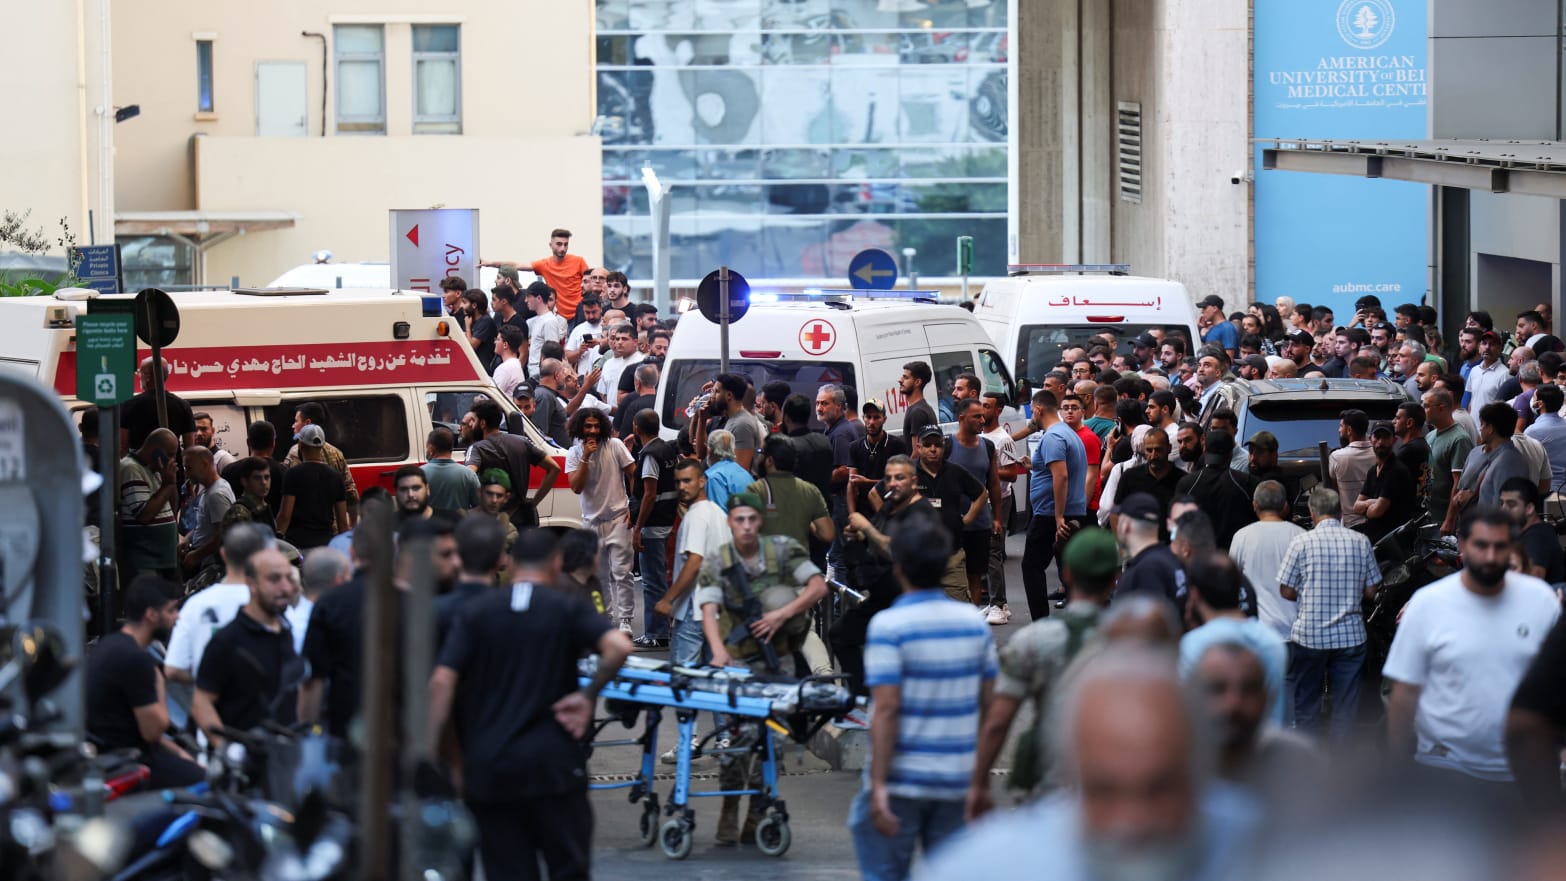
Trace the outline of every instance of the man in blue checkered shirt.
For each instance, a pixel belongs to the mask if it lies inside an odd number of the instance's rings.
[[[1318,488],[1310,493],[1308,504],[1315,528],[1294,538],[1288,547],[1279,572],[1280,593],[1286,600],[1298,600],[1298,613],[1290,634],[1289,649],[1290,660],[1285,690],[1294,702],[1296,727],[1310,733],[1318,732],[1323,677],[1331,688],[1333,709],[1328,735],[1336,741],[1346,736],[1357,714],[1361,677],[1366,659],[1366,632],[1360,602],[1372,596],[1382,579],[1369,538],[1342,525],[1340,497],[1333,490]]]
[[[870,621],[864,658],[866,683],[871,691],[871,753],[862,788],[851,805],[849,823],[864,881],[904,881],[918,845],[929,851],[963,828],[966,797],[975,762],[981,721],[990,704],[998,668],[996,649],[987,622],[973,606],[948,599],[941,585],[953,541],[936,516],[913,513],[890,536],[894,573],[904,589],[902,595]]]

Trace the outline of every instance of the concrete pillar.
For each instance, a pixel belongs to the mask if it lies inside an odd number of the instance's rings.
[[[1077,262],[1108,259],[1110,247],[1110,211],[1113,102],[1110,92],[1110,0],[1038,0],[1011,5],[1010,136],[1011,189],[1008,252],[1011,262]]]

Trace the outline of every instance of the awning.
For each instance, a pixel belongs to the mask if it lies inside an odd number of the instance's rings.
[[[1566,199],[1566,142],[1506,140],[1327,140],[1255,139],[1263,148],[1263,169],[1297,171],[1400,180],[1467,189]]]
[[[115,235],[169,235],[197,239],[212,235],[244,234],[248,232],[291,228],[299,218],[297,214],[280,211],[229,212],[189,210],[173,211],[135,211],[117,212],[115,222]]]
[[[292,228],[300,216],[289,212],[278,211],[229,212],[190,210],[172,211],[116,212],[115,236],[149,235],[171,238],[191,248],[193,255],[193,280],[196,285],[206,285],[206,259],[208,251],[231,238],[251,232]]]

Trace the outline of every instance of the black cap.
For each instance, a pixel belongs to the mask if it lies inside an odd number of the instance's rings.
[[[1214,307],[1222,309],[1224,304],[1222,299],[1216,295],[1209,295],[1197,303],[1198,308]]]
[[[1285,336],[1292,342],[1296,342],[1309,347],[1313,347],[1315,343],[1314,337],[1308,331],[1296,328],[1289,331]]]
[[[916,439],[922,441],[930,437],[939,437],[944,438],[944,433],[940,426],[935,424],[929,424],[922,428],[918,434]]]
[[[1147,523],[1155,524],[1161,522],[1164,516],[1163,510],[1156,497],[1148,493],[1137,492],[1131,494],[1111,510],[1114,514]]]
[[[1157,340],[1150,334],[1145,332],[1132,338],[1130,342],[1133,346],[1143,348],[1157,348],[1159,344]]]
[[[1391,423],[1383,420],[1373,423],[1368,434],[1372,436],[1378,434],[1386,434],[1390,436],[1395,434]]]

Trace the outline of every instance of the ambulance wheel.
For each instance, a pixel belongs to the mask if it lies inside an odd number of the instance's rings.
[[[677,860],[684,860],[690,853],[693,846],[694,838],[691,826],[682,818],[674,818],[665,822],[661,828],[660,841],[662,849],[667,858]]]
[[[770,814],[757,825],[755,832],[757,848],[765,855],[775,857],[782,856],[791,846],[791,832],[787,820],[777,814]]]
[[[639,818],[639,836],[641,844],[645,847],[651,847],[657,842],[659,829],[658,824],[658,811],[655,805],[649,804],[644,809]]]

